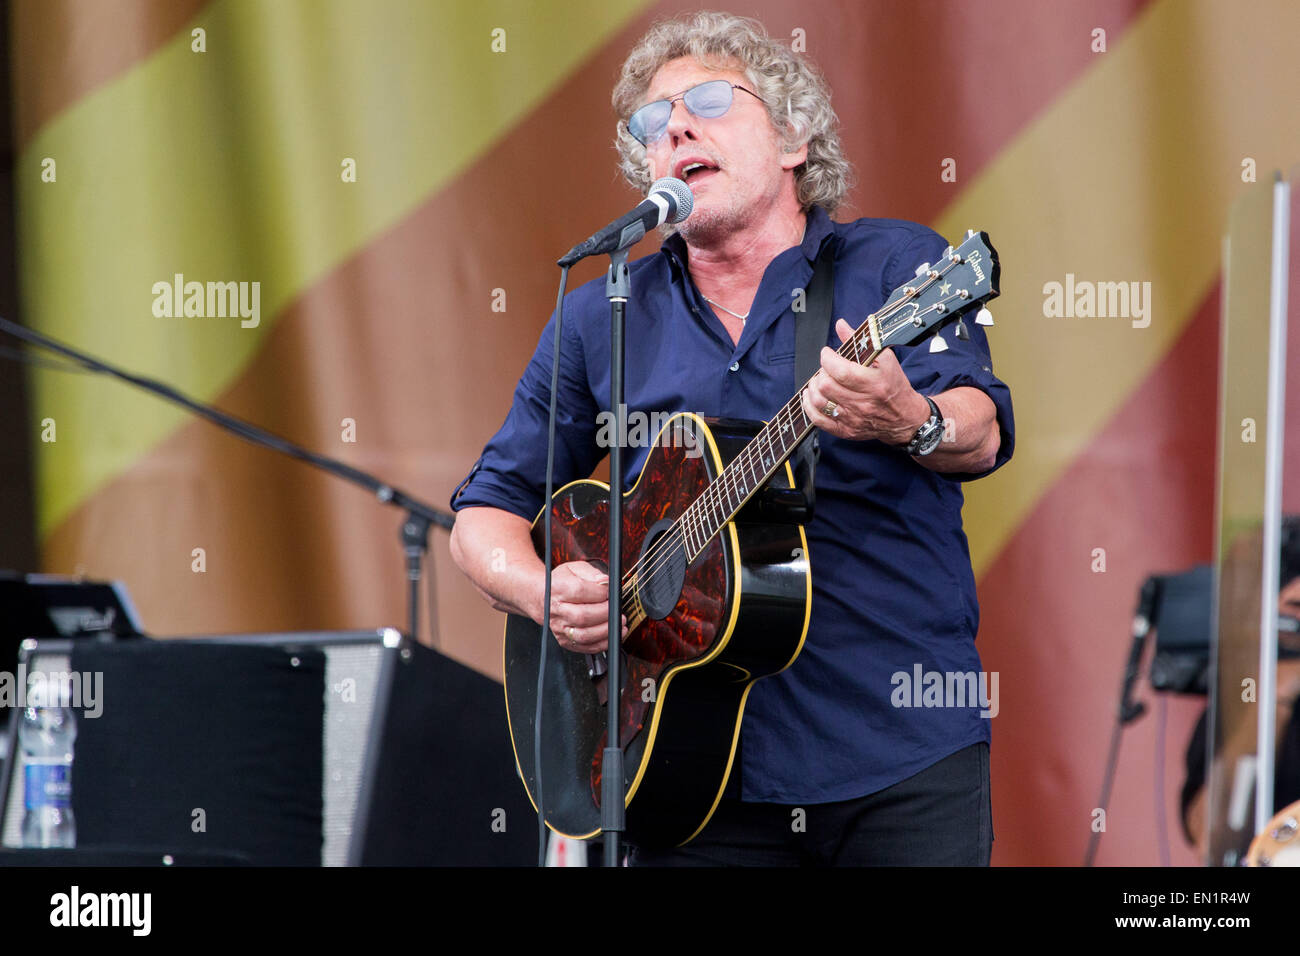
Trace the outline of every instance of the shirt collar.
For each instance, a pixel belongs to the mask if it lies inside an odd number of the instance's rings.
[[[807,210],[805,233],[799,248],[809,262],[815,262],[823,241],[833,232],[833,224],[824,208],[818,205],[814,205]],[[677,268],[685,268],[688,258],[687,248],[684,240],[679,233],[675,233],[662,243],[661,250],[669,254],[669,259]]]
[[[801,250],[809,262],[815,262],[823,242],[833,231],[833,224],[826,210],[819,205],[813,205],[808,211],[804,238],[801,244]]]

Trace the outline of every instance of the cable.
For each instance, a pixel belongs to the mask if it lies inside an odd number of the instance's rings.
[[[1120,741],[1123,729],[1123,723],[1118,718],[1112,733],[1101,795],[1098,805],[1102,812],[1104,821],[1112,787],[1117,763]],[[1085,856],[1083,867],[1090,867],[1094,865],[1097,850],[1103,830],[1096,829],[1094,820],[1094,827]]]
[[[16,349],[0,346],[0,358],[5,358],[35,367],[56,371],[82,373],[88,373],[92,370],[77,364],[60,361],[30,354],[21,349]]]
[[[550,624],[552,560],[553,487],[554,453],[557,412],[558,384],[563,314],[563,299],[570,267],[566,265],[562,269],[557,298],[548,424],[546,479],[544,514],[544,559],[545,575],[543,621],[541,627],[541,649],[537,681],[534,723],[534,769],[538,814],[538,832],[539,836],[538,867],[545,867],[548,842],[542,783],[541,728],[544,680],[551,634]]]
[[[1166,753],[1167,702],[1165,695],[1160,695],[1157,713],[1155,754],[1155,778],[1154,782],[1156,831],[1162,867],[1170,867],[1170,845],[1166,812],[1164,776]]]
[[[431,646],[441,654],[442,650],[438,621],[436,615],[436,592],[435,567],[433,548],[426,549],[427,564],[425,569],[427,608]],[[418,642],[418,634],[414,639]]]

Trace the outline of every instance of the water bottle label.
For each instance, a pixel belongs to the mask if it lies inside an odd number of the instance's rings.
[[[25,769],[25,804],[28,809],[50,806],[60,808],[69,808],[71,804],[70,764],[65,762],[34,762],[30,757]]]

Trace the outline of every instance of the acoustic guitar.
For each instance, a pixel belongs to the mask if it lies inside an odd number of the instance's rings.
[[[623,686],[617,700],[625,775],[627,841],[646,847],[684,845],[704,828],[721,798],[731,771],[747,694],[757,680],[790,667],[804,645],[811,608],[811,571],[804,527],[777,519],[755,499],[764,488],[793,489],[789,460],[814,427],[801,409],[801,390],[767,423],[704,419],[691,413],[674,414],[662,428],[633,487],[624,495],[621,602],[629,632],[621,643]],[[518,770],[535,808],[538,804],[534,741],[542,640],[552,641],[541,690],[541,783],[546,824],[562,835],[584,839],[599,834],[602,761],[609,705],[604,668],[598,659],[565,650],[528,617],[508,615],[505,630],[504,664],[507,713]],[[847,358],[869,365],[888,346],[915,344],[954,322],[958,338],[966,338],[963,314],[998,294],[999,262],[986,234],[972,230],[959,248],[946,250],[943,261],[918,267],[915,279],[896,290],[838,351]],[[532,525],[532,540],[543,557],[545,515],[552,515],[552,567],[579,560],[605,568],[608,555],[608,484],[582,479],[560,488]],[[991,325],[986,308],[975,321]],[[947,347],[940,336],[930,347]]]

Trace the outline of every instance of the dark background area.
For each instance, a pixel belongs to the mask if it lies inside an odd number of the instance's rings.
[[[31,476],[30,435],[30,414],[25,387],[25,369],[15,358],[20,354],[18,343],[0,334],[0,569],[38,571]],[[15,163],[10,65],[10,3],[0,0],[0,55],[4,58],[0,72],[0,315],[21,323],[17,281],[15,211],[13,178]]]

